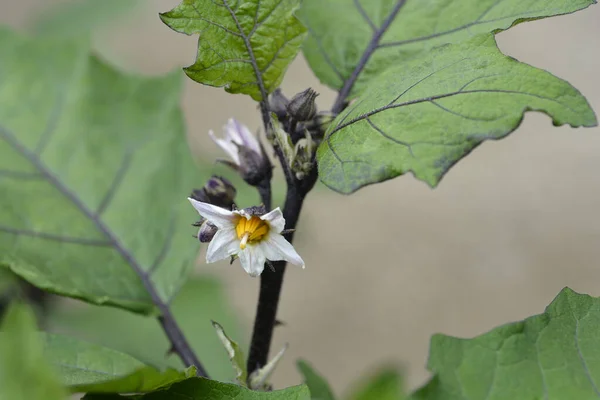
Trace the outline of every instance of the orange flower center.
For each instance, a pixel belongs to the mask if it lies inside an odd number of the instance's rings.
[[[247,243],[252,243],[259,242],[269,231],[269,227],[268,223],[262,220],[256,216],[252,216],[249,220],[244,217],[240,217],[236,226],[236,231],[238,239],[240,239],[240,249],[245,249]]]

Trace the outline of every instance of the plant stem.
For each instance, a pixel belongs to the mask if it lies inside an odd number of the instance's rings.
[[[365,67],[370,58],[377,48],[382,37],[389,27],[407,0],[398,0],[396,4],[382,24],[377,30],[375,30],[371,39],[351,75],[344,83],[343,87],[340,90],[332,108],[332,113],[337,114],[339,113],[344,109],[347,97],[349,96],[354,84]]]
[[[286,265],[285,261],[273,262],[274,272],[266,267],[261,276],[259,297],[247,364],[249,374],[265,365],[267,361],[276,320],[277,309],[281,292]],[[288,182],[287,192],[283,212],[286,223],[285,229],[295,229],[297,224],[306,194],[310,191],[316,182],[317,174],[315,165],[312,173],[300,181]],[[295,232],[290,232],[284,236],[291,243]]]
[[[269,178],[268,179],[260,183],[257,187],[261,200],[262,203],[268,211],[270,211],[272,206],[271,182]]]

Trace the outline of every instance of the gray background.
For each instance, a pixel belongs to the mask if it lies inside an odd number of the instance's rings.
[[[504,141],[486,143],[454,168],[435,191],[408,176],[362,190],[348,198],[321,188],[309,197],[300,223],[296,247],[306,260],[307,270],[289,269],[279,315],[288,325],[277,330],[273,350],[277,350],[287,341],[291,346],[273,380],[277,387],[299,383],[293,360],[302,357],[313,363],[330,381],[337,392],[345,390],[352,381],[375,366],[390,364],[403,368],[411,388],[422,383],[428,377],[425,366],[430,335],[438,332],[465,337],[479,334],[497,325],[541,312],[563,286],[600,296],[600,216],[600,129],[554,128],[546,116],[530,113],[519,130]],[[579,88],[598,112],[600,108],[600,80],[597,73],[600,62],[600,6],[576,14],[523,24],[497,36],[501,50],[517,59],[548,70]],[[193,62],[197,39],[172,32],[157,19],[157,13],[175,6],[178,0],[146,0],[134,13],[114,20],[95,34],[97,45],[108,58],[129,70],[152,74],[164,73]],[[254,103],[244,96],[232,96],[219,89],[204,87],[187,80],[184,103],[192,148],[198,159],[221,155],[205,133],[210,129],[218,130],[233,115],[255,130],[260,124]],[[198,264],[201,271],[221,276],[241,319],[249,327],[253,318],[258,282],[247,277],[239,266]],[[31,19],[57,0],[0,0],[0,22],[23,28]],[[335,94],[318,83],[300,56],[290,69],[282,88],[290,95],[310,85],[322,93],[318,100],[323,109],[331,105]]]

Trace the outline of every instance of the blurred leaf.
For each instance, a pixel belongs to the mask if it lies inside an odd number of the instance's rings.
[[[160,390],[140,396],[130,397],[125,397],[117,395],[103,395],[89,394],[84,397],[85,400],[116,400],[126,398],[140,400],[169,400],[173,399],[198,400],[230,400],[234,399],[239,400],[310,400],[310,394],[308,388],[304,385],[290,387],[283,390],[279,390],[270,392],[256,392],[235,384],[228,384],[202,378],[191,378],[184,381],[173,384],[170,388]]]
[[[305,361],[299,359],[297,366],[301,373],[304,379],[304,382],[309,388],[312,400],[334,400],[335,397],[327,381],[321,376]]]
[[[224,87],[227,92],[249,94],[256,102],[263,98],[263,90],[268,94],[278,87],[289,64],[296,56],[305,37],[306,30],[294,15],[301,0],[253,0],[243,1],[222,0],[218,2],[211,0],[184,0],[174,9],[161,15],[162,21],[175,31],[189,35],[200,34],[196,63],[184,69],[191,79],[206,85]]]
[[[597,399],[600,395],[597,382],[600,382],[600,338],[598,334],[600,323],[600,299],[576,293],[565,287],[543,313],[518,322],[505,325],[472,339],[461,339],[437,334],[432,338],[428,368],[436,375],[434,379],[414,394],[412,399],[429,400],[444,400],[523,399],[578,400]]]
[[[223,328],[219,323],[212,321],[212,326],[217,330],[217,335],[225,349],[229,357],[231,363],[236,374],[236,380],[241,386],[246,386],[247,372],[244,354],[239,345],[228,337]]]
[[[500,53],[492,35],[479,35],[464,43],[442,46],[389,69],[371,82],[371,87],[352,105],[338,116],[326,133],[326,138],[318,149],[319,175],[323,182],[331,188],[342,193],[350,193],[366,185],[386,180],[410,172],[431,186],[436,186],[445,173],[457,162],[485,140],[496,140],[505,137],[519,126],[526,111],[539,111],[551,116],[554,125],[595,126],[597,122],[593,111],[582,94],[566,82],[544,71],[519,62]]]
[[[149,295],[134,269],[140,269],[156,287],[160,297],[167,302],[185,281],[198,248],[189,225],[197,217],[185,199],[193,186],[203,184],[189,155],[179,102],[182,83],[178,73],[159,78],[144,78],[120,73],[90,54],[87,47],[66,41],[39,38],[31,39],[0,29],[0,193],[0,262],[34,285],[52,292],[85,300],[92,303],[118,306],[141,313],[151,313],[155,311]]]
[[[502,0],[439,0],[426,2],[418,0],[304,0],[298,15],[302,22],[308,27],[310,34],[302,49],[311,67],[322,83],[339,90],[350,77],[363,56],[368,53],[368,61],[353,88],[353,94],[359,94],[369,87],[369,81],[378,77],[387,67],[401,63],[422,52],[443,44],[460,42],[482,33],[497,33],[525,21],[574,12],[594,4],[596,0]]]
[[[364,381],[349,394],[346,398],[348,400],[400,400],[404,399],[402,379],[397,370],[393,369],[385,369]]]
[[[12,304],[8,310],[1,325],[0,356],[0,399],[5,400],[63,400],[68,396],[44,358],[42,344],[36,328],[35,315],[29,307],[19,304]]]
[[[116,309],[83,305],[67,304],[63,307],[54,307],[48,316],[48,330],[77,337],[83,340],[95,343],[129,354],[142,362],[162,369],[168,366],[180,369],[184,367],[178,357],[168,355],[169,343],[158,323],[155,319],[135,315]],[[173,302],[172,309],[175,316],[188,340],[213,379],[231,381],[235,378],[225,352],[211,325],[210,319],[219,320],[232,336],[239,337],[241,331],[221,286],[215,278],[191,278],[184,286]]]
[[[73,0],[63,3],[53,4],[49,7],[44,7],[36,16],[31,24],[34,28],[34,32],[39,35],[68,37],[87,36],[96,27],[101,26],[109,22],[113,23],[115,18],[124,16],[135,8],[141,3],[140,0]]]
[[[78,340],[67,336],[43,333],[42,337],[44,341],[44,355],[48,361],[55,366],[64,385],[69,387],[74,392],[84,392],[88,391],[101,392],[119,392],[123,393],[148,392],[163,386],[194,376],[196,372],[194,367],[182,372],[171,369],[164,371],[159,371],[124,353],[108,348]]]

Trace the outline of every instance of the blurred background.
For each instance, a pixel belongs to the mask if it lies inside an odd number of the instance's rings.
[[[403,370],[410,388],[420,385],[429,377],[425,367],[430,337],[434,332],[469,338],[504,323],[540,313],[563,286],[598,296],[600,291],[600,129],[555,128],[545,115],[529,113],[518,131],[503,141],[486,143],[452,169],[435,190],[407,176],[366,188],[347,198],[320,186],[308,197],[297,233],[296,247],[307,263],[306,270],[288,269],[279,316],[286,326],[277,328],[272,354],[289,342],[290,347],[272,382],[279,388],[301,382],[294,363],[300,357],[309,361],[328,378],[336,392],[344,392],[354,380],[377,366],[394,365]],[[174,33],[158,19],[158,13],[172,9],[179,0],[103,0],[105,7],[95,6],[93,21],[59,14],[47,29],[86,34],[93,28],[94,45],[105,58],[127,71],[152,75],[161,74],[189,65],[195,58],[197,38]],[[596,111],[600,113],[600,7],[594,6],[576,14],[523,24],[497,36],[501,49],[518,60],[549,70],[581,90]],[[209,128],[219,131],[229,117],[235,117],[255,130],[260,126],[259,115],[251,98],[201,86],[187,79],[183,102],[191,148],[201,164],[222,174],[226,171],[211,165],[213,158],[223,156],[207,135]],[[199,257],[198,273],[222,280],[225,294],[196,290],[212,302],[232,306],[240,327],[238,340],[248,342],[258,291],[258,280],[249,279],[237,264],[205,265]],[[62,0],[1,0],[0,23],[25,31],[37,29]],[[292,65],[282,87],[288,97],[310,86],[321,93],[317,102],[323,110],[330,107],[336,94],[318,83],[301,56]],[[104,319],[116,325],[114,313],[82,310],[78,318],[90,330]],[[56,314],[58,326],[73,317],[67,310]],[[110,10],[120,2],[117,13]]]

